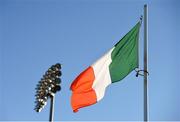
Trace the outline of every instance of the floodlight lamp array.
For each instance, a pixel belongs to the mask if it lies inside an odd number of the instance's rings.
[[[61,70],[61,64],[57,63],[57,64],[51,66],[45,73],[41,79],[38,83],[36,89],[35,87],[36,91],[35,98],[36,100],[35,101],[36,105],[34,110],[37,112],[39,112],[44,108],[47,103],[48,98],[49,98],[55,95],[56,92],[61,90],[61,86],[60,85],[61,81],[60,77],[62,74],[60,70]]]

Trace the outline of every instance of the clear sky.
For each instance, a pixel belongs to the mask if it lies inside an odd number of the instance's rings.
[[[55,109],[55,120],[73,121],[92,120],[143,120],[143,77],[135,78],[135,72],[133,72],[120,82],[111,85],[107,88],[105,96],[99,103],[82,109],[77,113],[73,113],[70,104],[70,99],[71,93],[69,89],[70,84],[78,74],[104,54],[108,50],[119,40],[138,22],[139,18],[143,13],[143,5],[147,2],[149,9],[149,70],[150,74],[149,79],[149,104],[150,120],[180,120],[180,79],[179,75],[180,61],[180,44],[179,40],[180,30],[180,1],[176,0],[153,0],[149,1],[143,0],[0,0],[0,120],[48,120],[49,116],[49,103],[41,113],[37,113],[33,110],[35,103],[35,89],[36,85],[46,70],[53,64],[58,62],[62,63],[62,91],[56,94]],[[143,27],[141,27],[140,38],[140,63],[142,68],[143,59],[142,55],[143,47]]]

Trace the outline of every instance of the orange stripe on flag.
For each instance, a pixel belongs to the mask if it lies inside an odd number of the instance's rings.
[[[93,82],[95,79],[95,77],[94,72],[92,67],[89,67],[84,71],[75,79],[71,85],[71,89],[73,93],[72,92],[71,101],[71,105],[73,109],[74,112],[77,112],[79,108],[80,108],[94,104],[97,102],[96,94],[93,88],[92,89]]]

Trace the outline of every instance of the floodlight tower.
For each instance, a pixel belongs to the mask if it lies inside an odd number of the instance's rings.
[[[57,63],[57,64],[51,66],[45,73],[41,79],[38,83],[36,89],[35,87],[36,91],[36,96],[35,94],[36,102],[35,100],[36,105],[34,110],[37,112],[41,112],[41,111],[45,106],[47,103],[47,101],[50,97],[50,112],[49,121],[52,122],[53,122],[54,114],[54,104],[55,96],[56,92],[61,90],[61,86],[60,85],[61,81],[60,77],[62,74],[60,70],[61,70],[61,64]]]

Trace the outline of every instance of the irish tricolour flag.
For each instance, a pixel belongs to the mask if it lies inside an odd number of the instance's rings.
[[[124,78],[133,70],[138,67],[138,46],[139,34],[140,22],[138,22],[118,43],[105,54],[94,63],[86,69],[75,79],[71,85],[72,94],[71,98],[71,102],[72,108],[74,112],[77,112],[79,108],[85,107],[94,104],[99,101],[104,97],[106,87],[112,83],[114,83],[120,81]]]

